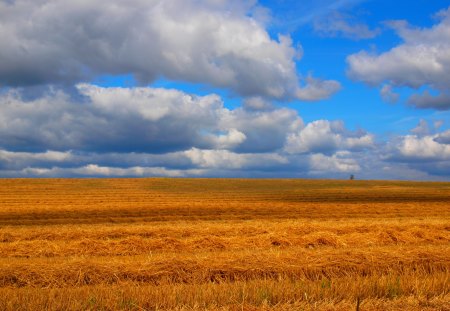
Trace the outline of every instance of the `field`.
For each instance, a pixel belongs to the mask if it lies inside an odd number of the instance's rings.
[[[450,183],[309,180],[178,179],[151,178],[146,179],[0,179],[0,310],[450,310]]]

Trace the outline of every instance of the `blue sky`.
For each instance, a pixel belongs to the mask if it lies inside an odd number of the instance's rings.
[[[169,0],[97,1],[70,3],[60,0],[0,1],[0,40],[7,43],[0,53],[0,177],[61,177],[168,176],[347,178],[351,173],[363,179],[450,180],[450,3],[445,1],[327,0],[306,1]]]

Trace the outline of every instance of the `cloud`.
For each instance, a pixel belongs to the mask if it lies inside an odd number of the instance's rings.
[[[234,151],[242,153],[256,153],[271,152],[282,149],[285,143],[288,133],[296,131],[303,127],[304,123],[295,110],[285,108],[281,108],[264,111],[250,111],[246,109],[238,108],[230,111],[226,111],[218,122],[218,126],[221,128],[231,127],[236,129],[245,134],[246,138],[243,142],[234,148]]]
[[[373,136],[362,131],[347,131],[342,122],[322,120],[305,124],[296,111],[291,109],[272,107],[262,110],[252,110],[242,107],[231,109],[225,108],[221,98],[216,95],[196,96],[175,90],[145,87],[122,88],[112,87],[107,88],[88,84],[78,84],[78,96],[71,96],[61,89],[51,89],[41,97],[25,100],[18,89],[0,93],[0,177],[57,176],[239,176],[280,177],[307,176],[313,169],[314,175],[339,174],[346,172],[345,166],[354,167],[359,164],[356,158],[350,161],[351,157],[373,146]],[[317,162],[323,155],[327,160],[328,166],[320,166]]]
[[[433,120],[433,125],[436,130],[438,130],[443,126],[445,122],[442,120],[435,120],[434,122]]]
[[[411,133],[415,134],[419,136],[422,136],[430,134],[430,129],[426,120],[422,119],[420,119],[419,123],[416,127],[411,130]]]
[[[297,98],[302,100],[309,101],[314,101],[326,99],[330,97],[341,89],[341,86],[339,82],[330,80],[324,81],[326,80],[317,79],[309,76],[305,79],[307,84],[302,88],[298,89],[296,93]]]
[[[202,150],[195,148],[193,148],[184,152],[187,157],[191,160],[193,164],[199,167],[204,168],[229,169],[235,170],[244,168],[249,169],[256,168],[260,170],[268,167],[279,166],[283,166],[284,164],[288,164],[288,159],[278,154],[239,154],[224,150]]]
[[[109,177],[113,176],[118,177],[143,177],[141,176],[149,177],[153,176],[176,177],[195,176],[200,175],[204,172],[201,170],[173,170],[160,167],[135,167],[123,168],[100,166],[94,164],[90,164],[82,167],[72,168],[51,167],[53,168],[41,168],[29,167],[16,171],[4,171],[0,172],[0,176],[9,177],[9,176],[16,177],[65,177],[69,176],[78,177]]]
[[[287,152],[292,154],[313,153],[333,153],[338,150],[358,150],[370,148],[374,147],[374,139],[373,135],[362,132],[350,132],[345,129],[343,123],[339,121],[331,122],[327,120],[317,120],[308,124],[298,132],[292,133],[288,136],[285,148]]]
[[[13,152],[5,150],[0,150],[0,170],[8,170],[21,169],[28,166],[47,166],[55,164],[60,165],[74,161],[73,155],[69,152],[48,151],[39,153],[17,152]]]
[[[443,92],[435,96],[431,95],[429,91],[425,90],[422,94],[413,94],[408,100],[408,104],[417,108],[425,109],[448,110],[450,109],[450,92]]]
[[[389,167],[393,168],[400,165],[404,168],[413,172],[410,178],[423,179],[436,179],[440,177],[444,180],[448,180],[450,173],[450,147],[449,130],[443,132],[433,134],[427,133],[419,135],[407,135],[398,137],[387,144],[385,148],[384,162],[389,163]],[[425,174],[419,177],[419,173]]]
[[[210,135],[209,137],[211,141],[213,146],[218,149],[229,149],[241,144],[242,143],[246,140],[246,135],[243,133],[234,128],[231,128],[226,134],[220,135]]]
[[[122,168],[141,167],[154,168],[163,167],[173,170],[184,170],[188,171],[194,169],[192,162],[183,152],[185,151],[171,152],[160,154],[141,153],[129,152],[125,153],[111,152],[106,153],[92,152],[81,150],[76,150],[64,152],[53,151],[39,152],[19,152],[0,150],[0,171],[4,172],[9,171],[20,170],[24,168],[57,168],[72,169],[94,165],[101,167]]]
[[[339,36],[355,40],[370,39],[375,37],[380,34],[380,29],[370,29],[366,24],[359,22],[349,15],[335,11],[325,16],[322,16],[314,20],[313,24],[313,28],[315,32],[322,36],[327,37],[339,37]]]
[[[325,172],[329,172],[352,173],[359,172],[361,168],[357,161],[351,157],[350,153],[346,152],[339,152],[331,156],[327,156],[322,154],[317,154],[311,155],[310,160],[312,174],[319,174]]]
[[[388,84],[384,84],[380,91],[381,98],[382,96],[383,101],[390,103],[397,103],[400,97],[400,95],[392,90],[392,86]]]
[[[79,96],[70,96],[63,90],[51,89],[41,97],[23,100],[20,90],[11,90],[0,94],[0,177],[59,176],[193,176],[288,177],[345,177],[350,173],[358,172],[358,177],[426,178],[450,177],[450,143],[448,130],[435,133],[444,125],[443,121],[432,129],[424,119],[411,132],[415,135],[400,136],[386,143],[375,143],[375,136],[362,130],[349,131],[342,121],[319,120],[304,124],[297,111],[286,108],[269,107],[262,110],[252,110],[245,107],[226,109],[219,95],[196,96],[175,90],[145,87],[119,88],[80,84],[77,88]],[[383,167],[392,167],[399,164],[403,169],[383,171]]]
[[[217,121],[225,110],[221,99],[215,95],[196,97],[174,90],[143,88],[102,88],[85,84],[78,87],[81,95],[85,97],[84,102],[73,101],[65,92],[57,91],[31,101],[23,101],[19,94],[10,92],[0,97],[0,143],[5,148],[21,151],[38,151],[51,150],[64,151],[78,149],[87,151],[158,152],[174,151],[209,143],[203,137],[201,130],[215,130]]]
[[[79,102],[60,90],[54,90],[39,98],[27,101],[22,99],[20,92],[12,91],[0,95],[0,147],[11,151],[34,152],[80,150],[91,152],[117,152],[164,153],[185,150],[192,148],[235,150],[242,153],[269,152],[282,148],[288,132],[294,131],[303,126],[303,122],[295,110],[284,108],[256,111],[239,108],[232,110],[225,108],[220,97],[216,95],[196,96],[174,90],[144,87],[126,88],[105,88],[87,84],[79,84],[77,88],[83,101]]]
[[[443,137],[442,134],[427,135],[422,137],[415,135],[407,135],[402,138],[399,143],[396,144],[395,149],[396,153],[391,157],[398,157],[404,160],[417,161],[450,161],[450,145],[438,142],[444,137],[444,141],[448,133],[445,133]]]
[[[273,106],[270,102],[265,99],[261,97],[250,97],[246,99],[245,99],[243,103],[243,105],[246,109],[251,110],[267,110],[273,108]]]
[[[445,144],[450,145],[450,130],[448,130],[446,131],[441,133],[437,135],[434,139],[434,141],[440,144]]]
[[[314,85],[314,90],[324,86],[323,91],[315,91],[319,95],[297,96],[301,84],[308,83],[297,76],[295,61],[297,52],[288,36],[279,36],[276,40],[272,39],[262,23],[251,15],[262,10],[255,9],[255,1],[137,0],[125,2],[117,0],[104,0],[89,2],[54,0],[18,0],[11,3],[0,2],[0,41],[9,43],[0,50],[0,83],[9,86],[19,86],[62,83],[69,85],[82,81],[86,82],[99,75],[116,75],[131,74],[142,83],[149,83],[161,77],[172,80],[206,84],[215,87],[226,89],[243,96],[260,96],[270,98],[288,100],[296,99],[315,100],[328,97],[337,90],[335,81],[323,81]]]
[[[368,0],[326,0],[316,1],[309,0],[307,1],[280,1],[276,8],[278,20],[283,20],[283,23],[295,28],[315,21],[316,20],[333,12],[350,8]]]
[[[433,121],[431,126],[428,124],[432,123],[424,119],[420,119],[417,126],[409,131],[411,132],[411,133],[420,137],[435,135],[437,135],[438,136],[434,139],[440,143],[442,143],[441,140],[445,142],[445,138],[448,134],[448,130],[440,133],[438,132],[441,127],[445,124],[445,122],[441,120],[437,120]]]
[[[427,91],[421,95],[414,95],[408,100],[409,104],[421,108],[430,108],[442,110],[450,109],[449,99],[450,81],[450,38],[450,9],[440,12],[441,21],[437,24],[430,28],[413,28],[403,21],[396,21],[388,23],[397,33],[404,42],[388,51],[380,54],[369,53],[364,51],[351,55],[347,58],[348,67],[348,75],[353,79],[358,80],[373,86],[380,85],[387,82],[391,86],[417,89],[423,87],[434,90],[440,94],[432,97]]]
[[[74,174],[82,176],[158,176],[177,177],[181,177],[185,176],[188,171],[191,174],[196,174],[200,172],[196,170],[188,170],[187,172],[179,170],[172,170],[161,167],[135,167],[125,168],[109,167],[99,166],[95,164],[90,164],[83,167],[71,169],[70,171]]]
[[[437,132],[444,122],[431,130],[423,121],[410,135],[397,137],[388,142],[375,142],[375,136],[362,130],[349,131],[342,121],[321,120],[305,123],[296,110],[279,107],[276,103],[295,99],[313,101],[327,99],[342,88],[339,82],[297,73],[296,63],[301,57],[302,47],[286,35],[275,36],[267,30],[270,13],[254,0],[163,0],[97,1],[19,0],[0,2],[0,41],[5,42],[0,51],[0,177],[59,176],[150,176],[345,177],[355,172],[364,177],[433,178],[450,176],[449,132]],[[390,22],[404,42],[386,53],[376,54],[361,52],[348,58],[351,76],[372,85],[384,85],[380,93],[388,101],[397,102],[399,95],[393,90],[400,87],[420,88],[422,92],[409,97],[408,103],[418,108],[448,109],[449,80],[448,38],[449,10],[440,13],[441,22],[430,29],[415,29],[402,22]],[[243,99],[243,107],[226,108],[221,97],[215,94],[199,96],[172,89],[155,88],[144,86],[160,78],[222,89]],[[378,32],[340,13],[326,23],[316,25],[317,30],[328,36],[344,36],[356,39],[373,37]],[[99,87],[90,82],[104,75],[131,75],[141,87]],[[310,18],[326,15],[335,10],[361,2],[356,0],[328,1],[318,4],[314,2]]]

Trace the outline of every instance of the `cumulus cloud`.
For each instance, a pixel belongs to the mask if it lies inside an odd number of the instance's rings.
[[[94,164],[90,164],[82,167],[72,168],[57,167],[45,168],[28,167],[17,171],[1,171],[0,176],[7,177],[11,176],[14,177],[64,177],[68,176],[81,177],[109,177],[113,176],[118,177],[143,177],[141,176],[149,177],[154,176],[175,177],[196,176],[201,175],[204,171],[195,169],[191,170],[181,170],[167,169],[163,167],[135,167],[123,168],[100,166]]]
[[[312,167],[317,173],[326,174],[326,169],[321,170],[311,156],[320,153],[336,163],[331,172],[344,172],[343,165],[350,165],[349,156],[343,157],[341,151],[358,152],[370,148],[373,143],[372,135],[359,131],[353,132],[346,130],[342,122],[323,120],[305,124],[294,109],[272,107],[264,110],[253,110],[242,107],[231,109],[225,108],[221,98],[216,95],[196,96],[175,90],[145,87],[122,88],[112,87],[107,88],[88,84],[78,84],[77,88],[79,95],[75,98],[58,89],[51,90],[42,97],[25,100],[17,89],[0,94],[0,176],[218,176],[232,176],[231,171],[240,176],[253,172],[254,176],[307,176]]]
[[[163,167],[137,167],[123,168],[111,167],[99,166],[95,164],[90,164],[83,167],[71,169],[70,171],[74,174],[84,176],[158,176],[177,177],[181,177],[185,176],[188,172],[191,174],[197,174],[201,172],[197,170],[190,170],[186,171],[176,170],[167,169]]]
[[[5,150],[0,150],[0,171],[4,170],[8,170],[21,169],[25,167],[32,166],[42,166],[61,165],[65,165],[65,163],[71,163],[75,159],[70,152],[66,152],[50,151],[34,153],[24,152],[13,152]]]
[[[300,85],[308,82],[298,79],[294,62],[297,52],[288,36],[279,36],[276,40],[271,38],[261,22],[251,14],[262,11],[255,9],[255,1],[137,0],[124,2],[118,0],[82,1],[18,0],[13,2],[0,2],[0,41],[7,42],[0,51],[0,84],[14,86],[54,83],[73,83],[90,80],[94,76],[105,74],[115,75],[132,74],[140,82],[147,83],[161,77],[173,80],[207,84],[221,88],[225,88],[244,96],[259,96],[286,100],[298,98],[308,100],[316,100],[330,96],[337,90],[335,81],[323,81],[313,85],[314,90],[323,86],[323,91],[316,90],[314,95],[302,96]]]
[[[129,152],[164,153],[190,149],[190,148],[235,150],[239,152],[270,152],[283,147],[287,133],[298,129],[303,126],[303,122],[295,110],[284,108],[273,109],[265,111],[255,111],[239,108],[232,110],[225,108],[220,97],[216,95],[196,96],[174,90],[144,87],[124,88],[107,88],[81,83],[77,88],[84,101],[80,102],[74,100],[64,92],[59,90],[47,93],[44,97],[27,101],[22,99],[20,92],[14,91],[7,92],[0,96],[0,146],[8,150],[32,152],[80,150],[92,152]]]
[[[85,102],[80,103],[72,100],[65,92],[57,91],[31,101],[23,101],[19,94],[10,91],[0,98],[0,141],[2,146],[11,150],[32,151],[54,150],[63,151],[74,149],[80,149],[88,151],[163,152],[179,150],[208,143],[203,137],[201,130],[215,130],[217,120],[225,110],[221,99],[215,95],[200,97],[193,96],[174,90],[143,88],[102,88],[90,85],[80,85],[79,90],[85,98]]]
[[[201,168],[230,169],[240,169],[244,168],[249,169],[255,168],[262,169],[275,166],[282,166],[288,163],[287,158],[277,154],[241,154],[235,153],[225,150],[202,150],[195,148],[193,148],[184,152],[187,157],[192,161],[192,163]]]
[[[250,111],[246,109],[238,108],[230,111],[227,110],[219,121],[218,126],[221,128],[231,127],[236,129],[245,134],[246,138],[243,142],[234,148],[235,151],[242,153],[258,153],[275,151],[283,148],[286,140],[287,134],[298,130],[303,127],[304,123],[295,110],[285,108],[281,108],[265,111]]]
[[[306,77],[306,82],[305,86],[297,90],[296,94],[298,99],[309,101],[315,101],[324,99],[328,98],[340,90],[341,86],[339,82],[331,80],[326,80],[317,79],[310,76]]]
[[[446,132],[443,137],[442,134],[426,135],[425,136],[409,135],[404,136],[395,146],[395,151],[398,152],[392,156],[394,157],[398,157],[405,160],[418,161],[433,161],[450,160],[450,145],[444,143],[440,143],[439,140],[443,138],[445,139],[448,134]]]
[[[386,146],[385,154],[383,157],[385,162],[389,163],[388,167],[394,167],[400,165],[406,169],[416,173],[410,176],[413,178],[419,178],[417,174],[422,173],[424,178],[419,179],[435,179],[440,176],[446,180],[450,174],[450,130],[438,133],[425,133],[401,136],[389,142]]]
[[[358,150],[370,148],[374,146],[374,139],[373,135],[363,132],[353,132],[347,131],[341,121],[337,121],[331,122],[327,120],[318,120],[308,124],[298,132],[292,133],[288,136],[285,149],[288,153],[297,153],[297,154],[314,152],[319,153],[332,153],[338,150]]]
[[[338,152],[332,156],[328,156],[321,154],[315,154],[310,156],[311,172],[312,174],[316,174],[326,172],[354,173],[360,171],[360,166],[356,160],[347,152]]]
[[[216,136],[214,135],[209,135],[210,139],[215,147],[218,149],[229,149],[238,145],[242,143],[246,139],[246,135],[236,129],[232,128],[225,134]]]
[[[379,85],[386,82],[395,87],[407,87],[415,89],[426,87],[434,90],[440,94],[432,97],[427,91],[421,95],[414,95],[408,100],[409,104],[421,108],[430,108],[442,110],[450,109],[449,93],[450,87],[450,45],[450,9],[440,12],[441,21],[432,27],[422,29],[413,27],[404,21],[395,21],[388,23],[397,33],[404,42],[388,51],[380,54],[371,53],[364,51],[351,55],[347,59],[349,68],[348,75],[352,78],[366,83],[370,85]]]
[[[282,148],[285,142],[287,133],[298,130],[304,125],[296,110],[281,108],[262,111],[239,108],[232,110],[225,108],[220,97],[216,95],[196,96],[174,90],[144,87],[138,88],[105,88],[82,83],[78,88],[84,102],[75,101],[63,91],[50,92],[43,97],[29,101],[23,100],[20,93],[13,91],[0,95],[0,146],[9,150],[33,152],[79,150],[94,152],[130,152],[165,153],[194,148],[235,150],[242,153],[269,152]]]
[[[284,108],[262,111],[251,111],[241,108],[231,110],[224,108],[218,96],[214,95],[195,97],[178,91],[164,90],[147,88],[121,89],[83,85],[87,101],[74,103],[62,92],[50,94],[44,99],[19,102],[17,97],[10,94],[4,95],[0,104],[0,115],[10,122],[0,132],[0,177],[35,176],[47,177],[70,176],[190,176],[291,177],[328,177],[347,178],[349,174],[358,174],[358,178],[432,179],[447,178],[450,174],[450,130],[438,132],[424,120],[408,135],[395,137],[388,142],[374,142],[374,135],[361,131],[348,131],[341,121],[320,120],[304,124],[295,111]],[[124,132],[121,139],[108,138],[107,132],[118,124],[126,124],[130,122],[142,123],[137,129],[153,129],[162,127],[151,140],[139,130]],[[173,139],[171,148],[158,149],[152,140],[164,140],[167,131],[177,136],[188,129],[197,135],[186,146]],[[20,141],[27,138],[34,143],[32,150],[26,151],[7,147],[7,141]],[[152,105],[164,99],[169,111],[146,114],[146,103]],[[106,107],[102,101],[102,92],[117,93],[116,100]],[[203,110],[210,111],[202,116],[185,114],[185,110],[194,110],[197,105],[204,105]],[[55,108],[50,116],[43,116],[41,109],[52,98],[51,106]],[[88,136],[93,141],[111,140],[96,148],[89,144]],[[174,109],[171,102],[184,101],[185,108]],[[61,138],[61,143],[46,140],[51,134]],[[172,123],[176,123],[180,133],[170,131]],[[83,112],[91,118],[76,119]],[[27,122],[29,126],[7,129]],[[127,140],[133,140],[133,148],[128,145]],[[77,133],[76,139],[67,139]],[[86,95],[93,91],[96,96]],[[63,105],[65,109],[60,109],[57,105]],[[23,112],[25,108],[27,113],[25,119]],[[145,148],[146,143],[153,148]]]
[[[20,152],[0,150],[0,176],[34,176],[64,176],[64,174],[74,176],[173,176],[199,175],[205,172],[196,168],[196,166],[183,151],[160,154],[138,153],[133,152],[123,153],[110,152],[106,153],[90,152],[83,150],[77,150],[62,152],[55,151],[37,152]]]
[[[365,24],[357,21],[354,17],[335,11],[327,15],[316,18],[313,23],[313,27],[316,32],[321,35],[327,37],[336,37],[340,36],[354,40],[369,39],[376,37],[380,32],[379,28],[375,29],[371,29]]]
[[[0,50],[0,177],[59,176],[158,176],[341,177],[356,172],[363,176],[370,164],[371,174],[381,173],[384,166],[395,176],[394,164],[399,164],[400,172],[422,177],[450,174],[449,132],[436,133],[443,123],[428,131],[423,124],[412,130],[413,135],[399,137],[376,150],[374,136],[362,130],[350,131],[339,121],[320,120],[305,124],[296,110],[278,107],[275,103],[297,99],[308,101],[326,99],[341,89],[340,83],[297,73],[296,62],[301,59],[302,47],[286,35],[275,36],[266,31],[271,14],[254,0],[163,0],[97,1],[18,0],[0,2],[0,40],[5,43]],[[379,55],[362,52],[349,57],[352,77],[376,85],[384,85],[380,92],[387,101],[399,100],[394,88],[405,86],[426,90],[409,98],[409,104],[421,108],[448,109],[448,46],[449,12],[442,11],[439,25],[429,29],[415,29],[402,22],[390,23],[405,42],[390,51]],[[145,87],[98,87],[91,82],[104,76],[132,75],[140,86],[159,79],[200,84],[224,90],[243,99],[243,107],[226,108],[221,97],[214,94],[199,96],[172,89]],[[379,32],[342,15],[315,27],[326,36],[346,36],[354,39],[369,38]],[[350,1],[328,4],[322,16]],[[408,165],[414,161],[416,166],[414,171]]]
[[[274,106],[270,102],[265,99],[261,97],[249,97],[244,100],[243,105],[246,109],[253,110],[266,110],[274,108],[272,107]]]

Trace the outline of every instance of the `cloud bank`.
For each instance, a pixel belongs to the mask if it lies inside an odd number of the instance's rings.
[[[275,107],[263,110],[247,109],[243,107],[228,110],[218,95],[195,96],[177,90],[145,87],[117,88],[108,88],[87,84],[78,84],[77,88],[83,101],[78,101],[61,90],[54,90],[41,97],[31,100],[24,100],[19,91],[13,90],[0,95],[0,166],[3,177],[13,174],[46,176],[66,173],[73,175],[158,175],[214,175],[226,171],[239,171],[238,174],[247,174],[251,171],[264,172],[279,171],[281,175],[297,174],[307,176],[310,168],[325,172],[331,166],[336,173],[349,171],[349,166],[335,165],[319,166],[316,159],[320,154],[331,162],[342,163],[341,156],[334,156],[344,151],[361,152],[373,146],[373,139],[368,133],[347,131],[342,122],[317,121],[305,125],[298,113],[292,109]],[[355,164],[351,168],[357,169],[359,165]]]
[[[50,91],[44,96],[31,100],[24,100],[18,90],[12,90],[0,95],[0,176],[187,176],[296,177],[333,177],[345,178],[350,174],[361,176],[375,176],[388,164],[401,163],[405,169],[401,174],[393,176],[408,178],[420,167],[422,172],[419,178],[449,174],[448,163],[450,159],[449,131],[431,133],[427,130],[413,130],[417,134],[398,137],[386,144],[376,142],[374,135],[362,130],[352,131],[347,129],[342,121],[318,120],[305,124],[296,110],[279,107],[260,109],[249,109],[242,107],[231,109],[225,107],[222,99],[217,95],[196,96],[177,90],[146,87],[101,87],[90,84],[78,84],[77,88],[83,101],[78,100],[61,90]],[[418,160],[427,164],[417,166]],[[421,129],[430,128],[419,123]]]

